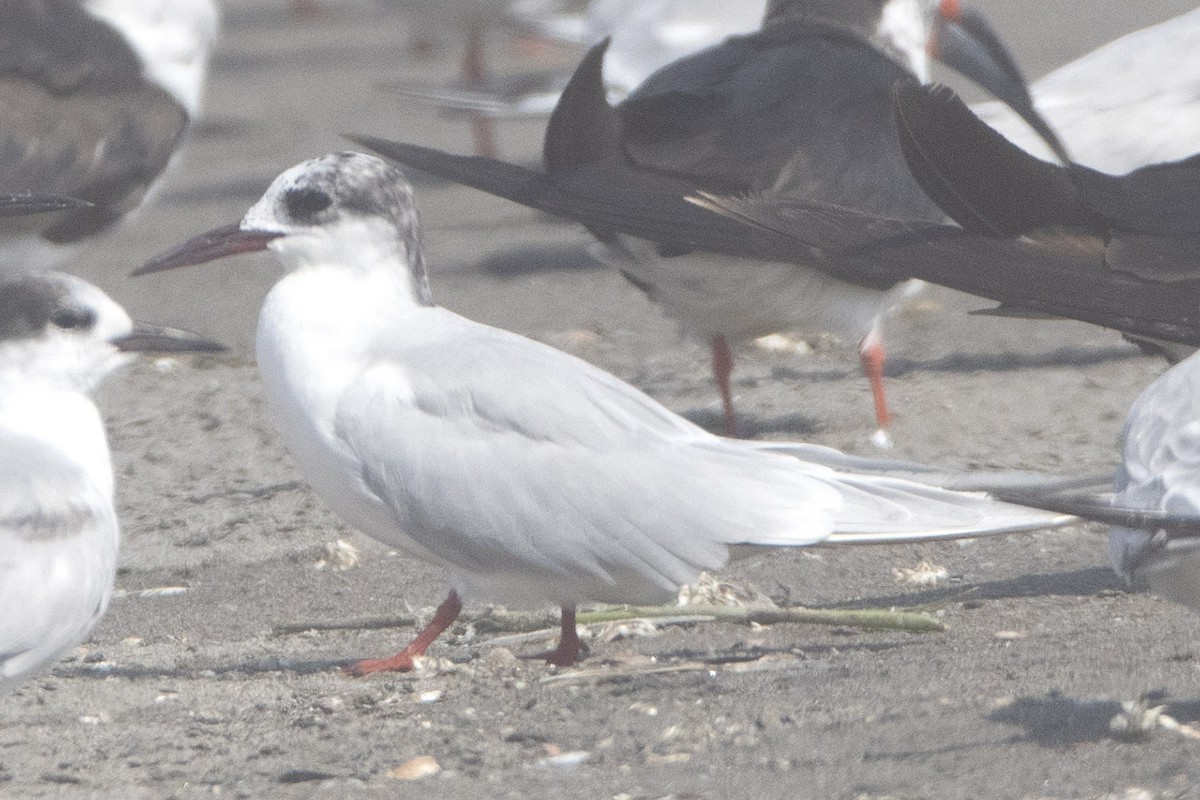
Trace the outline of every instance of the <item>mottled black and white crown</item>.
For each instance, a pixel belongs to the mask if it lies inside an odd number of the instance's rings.
[[[431,303],[413,191],[402,171],[380,158],[346,150],[306,161],[281,173],[239,223],[242,231],[280,234],[270,245],[286,263],[299,266],[321,260],[350,268],[394,269],[396,259],[411,273],[417,299],[426,305]]]

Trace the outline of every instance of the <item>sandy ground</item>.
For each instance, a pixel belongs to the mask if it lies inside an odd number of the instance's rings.
[[[205,117],[154,203],[71,264],[149,320],[189,325],[233,344],[227,358],[142,362],[108,384],[100,400],[110,422],[124,538],[118,593],[107,616],[78,653],[0,703],[0,797],[506,797],[1117,798],[1200,797],[1199,741],[1166,729],[1129,743],[1108,732],[1121,704],[1151,692],[1181,724],[1200,721],[1199,618],[1151,595],[1124,593],[1108,568],[1102,531],[1091,527],[943,545],[779,552],[735,563],[721,577],[787,602],[822,607],[924,606],[950,625],[939,634],[884,633],[790,625],[755,628],[706,623],[627,637],[597,630],[580,669],[559,671],[512,656],[537,652],[543,642],[489,646],[493,636],[460,624],[432,649],[446,663],[417,675],[346,679],[336,665],[397,650],[412,627],[376,628],[370,620],[427,615],[444,593],[443,575],[347,530],[301,485],[266,416],[249,346],[258,303],[276,274],[269,259],[243,259],[179,274],[128,281],[123,274],[149,256],[201,230],[236,219],[279,170],[344,144],[339,131],[367,132],[461,151],[470,147],[466,125],[399,102],[377,88],[389,79],[450,75],[458,54],[446,48],[422,60],[408,47],[412,26],[393,6],[332,2],[320,23],[294,23],[281,5],[244,1],[228,5],[225,36],[214,64]],[[1060,473],[1108,471],[1127,404],[1164,368],[1107,332],[1078,324],[967,317],[981,301],[933,290],[890,324],[890,389],[897,414],[895,454],[955,468],[1016,467]],[[584,232],[461,188],[418,182],[436,298],[449,308],[567,349],[627,379],[683,414],[711,425],[717,412],[706,357],[630,285],[586,258]],[[851,347],[825,344],[804,357],[745,349],[735,374],[738,406],[760,437],[804,439],[869,453],[870,400]],[[1183,11],[1188,2],[1092,2],[1083,18],[1073,2],[981,2],[1034,76],[1120,32]],[[504,127],[501,147],[514,160],[535,158],[542,125],[537,121]],[[951,578],[931,588],[897,583],[892,570],[925,561],[945,567]],[[357,567],[321,568],[326,545],[342,538],[360,551]],[[419,756],[436,759],[441,774],[408,783],[392,771]],[[350,629],[281,634],[277,627],[355,623]],[[514,63],[516,46],[496,40],[495,54]]]

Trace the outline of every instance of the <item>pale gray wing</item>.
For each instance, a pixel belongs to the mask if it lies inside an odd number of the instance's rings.
[[[836,482],[844,503],[834,516],[834,532],[823,541],[829,544],[889,544],[1005,534],[1062,527],[1078,521],[1074,516],[1025,507],[1002,501],[982,492],[953,490],[895,477],[836,472]]]
[[[875,456],[850,455],[831,447],[808,443],[782,442],[761,442],[759,446],[764,449],[789,455],[811,463],[823,465],[840,472],[850,472],[907,479],[942,488],[966,492],[1007,493],[1017,492],[1056,493],[1106,490],[1112,486],[1112,473],[1068,476],[1050,475],[1033,471],[1012,469],[968,470],[943,468],[906,460]]]
[[[39,441],[8,433],[0,437],[0,610],[0,692],[16,683],[20,677],[57,657],[62,652],[80,641],[103,613],[112,586],[117,550],[117,524],[111,501],[79,466]]]
[[[91,202],[92,207],[62,212],[50,219],[43,235],[54,242],[70,242],[110,225],[138,204],[152,181],[166,166],[188,124],[187,112],[163,89],[144,80],[138,58],[120,35],[82,10],[76,0],[13,0],[0,4],[0,194],[43,193],[66,195]]]
[[[502,331],[466,324],[455,330],[439,331],[435,344],[404,346],[363,373],[339,404],[335,432],[360,461],[365,482],[393,509],[402,530],[463,573],[538,576],[549,592],[570,592],[579,599],[663,599],[703,568],[717,568],[726,561],[727,542],[810,544],[832,531],[832,511],[842,503],[835,488],[809,474],[825,470],[716,438],[678,417],[633,388],[567,354]]]
[[[675,586],[725,562],[727,544],[804,545],[835,536],[850,541],[973,535],[1000,527],[1011,530],[1045,526],[1051,515],[1010,507],[981,495],[948,491],[900,479],[843,473],[749,443],[720,439],[691,425],[627,384],[567,354],[511,334],[460,320],[432,337],[436,344],[397,347],[393,359],[381,361],[361,375],[339,405],[336,433],[362,464],[364,481],[393,509],[402,530],[463,573],[533,576],[578,599],[627,600],[666,596]]]
[[[1116,479],[1114,504],[1122,507],[1152,509],[1181,514],[1200,514],[1200,371],[1200,359],[1192,356],[1164,373],[1141,394],[1130,408],[1122,434],[1122,463]]]

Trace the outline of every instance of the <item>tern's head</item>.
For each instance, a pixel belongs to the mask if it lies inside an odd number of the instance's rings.
[[[230,255],[272,249],[289,272],[317,267],[361,271],[389,270],[406,276],[412,283],[414,296],[423,304],[431,304],[412,190],[401,170],[376,157],[354,152],[341,152],[306,161],[281,173],[239,223],[202,234],[142,266],[133,273],[139,275],[207,262]]]
[[[12,380],[22,385],[39,385],[88,392],[110,372],[128,360],[130,350],[217,350],[219,346],[183,332],[134,323],[122,308],[98,288],[77,277],[53,272],[18,274],[0,281],[0,382]]]

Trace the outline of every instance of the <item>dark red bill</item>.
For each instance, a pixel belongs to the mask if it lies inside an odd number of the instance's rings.
[[[281,232],[242,230],[237,222],[199,235],[179,246],[147,262],[130,274],[136,276],[205,263],[229,256],[265,250],[269,242],[285,234]]]

